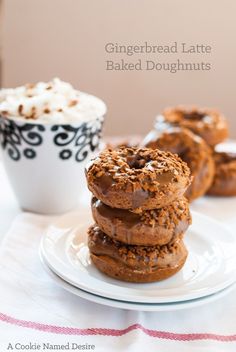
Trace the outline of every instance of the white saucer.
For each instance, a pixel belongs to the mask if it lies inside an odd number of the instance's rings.
[[[52,271],[47,265],[41,255],[40,257],[45,269],[53,281],[67,291],[77,296],[97,304],[101,304],[107,306],[123,309],[143,311],[173,311],[187,309],[200,306],[204,304],[208,304],[213,302],[223,297],[230,292],[235,288],[235,284],[229,286],[225,289],[220,291],[217,293],[201,298],[187,301],[183,302],[169,303],[152,304],[148,303],[135,303],[109,299],[89,293],[73,286],[68,283],[61,278]]]
[[[185,242],[189,251],[189,255],[185,265],[179,273],[168,279],[163,281],[149,284],[141,284],[127,283],[113,279],[99,272],[91,262],[86,244],[87,240],[86,233],[88,227],[92,222],[90,211],[82,208],[79,212],[67,214],[61,218],[49,227],[41,242],[41,254],[44,260],[51,270],[67,282],[76,287],[93,294],[103,297],[126,302],[159,304],[162,303],[173,303],[201,298],[215,293],[224,289],[234,283],[236,278],[236,240],[232,234],[218,222],[212,219],[194,212],[192,213],[193,217],[193,224],[186,234],[185,238]]]

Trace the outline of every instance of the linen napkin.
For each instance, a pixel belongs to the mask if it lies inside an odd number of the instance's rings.
[[[46,351],[48,346],[54,346],[54,351],[68,350],[73,351],[85,350],[104,351],[143,351],[147,349],[158,351],[236,351],[236,289],[223,298],[203,306],[180,311],[160,312],[141,312],[125,310],[108,307],[87,301],[68,292],[57,285],[44,269],[39,257],[39,243],[47,227],[55,218],[39,216],[28,213],[23,213],[17,216],[3,242],[0,251],[0,351],[35,350]],[[230,217],[228,222],[231,229],[236,229],[236,224],[232,222]],[[206,204],[202,203],[203,209]]]

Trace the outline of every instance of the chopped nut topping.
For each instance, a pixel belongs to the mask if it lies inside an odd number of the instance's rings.
[[[50,109],[48,108],[46,108],[42,111],[46,114],[50,113]]]
[[[18,107],[18,111],[19,115],[22,115],[23,110],[23,106],[21,103]]]
[[[68,105],[70,107],[74,106],[78,104],[78,100],[71,100]]]
[[[31,113],[28,115],[24,117],[27,119],[36,119],[37,117],[37,113],[36,115],[37,111],[35,106],[34,105],[31,109]]]

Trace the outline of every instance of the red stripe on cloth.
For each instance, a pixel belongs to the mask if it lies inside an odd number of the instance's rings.
[[[180,341],[212,340],[224,342],[232,342],[236,341],[236,335],[221,335],[210,333],[184,333],[182,334],[148,329],[144,327],[140,324],[135,324],[131,325],[124,329],[118,329],[96,328],[87,328],[83,329],[70,327],[63,327],[22,320],[0,313],[0,321],[11,324],[13,325],[50,333],[66,335],[92,335],[113,336],[117,337],[125,335],[130,332],[136,330],[140,330],[147,335],[155,338],[171,340]]]

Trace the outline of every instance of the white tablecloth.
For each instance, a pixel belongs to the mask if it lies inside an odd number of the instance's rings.
[[[0,164],[0,228],[2,236],[11,222],[12,224],[2,242],[0,253],[0,351],[23,350],[31,343],[32,347],[28,351],[41,350],[47,350],[43,344],[57,345],[48,350],[61,351],[63,346],[70,346],[69,351],[75,350],[79,351],[79,345],[95,345],[94,351],[143,351],[147,348],[151,351],[236,351],[236,289],[220,300],[200,307],[172,312],[141,312],[124,310],[107,307],[86,301],[71,294],[56,285],[44,270],[38,256],[38,246],[43,232],[52,218],[20,213]],[[236,198],[227,199],[203,198],[193,204],[195,210],[214,217],[226,224],[236,234]],[[33,345],[38,344],[38,350]]]

